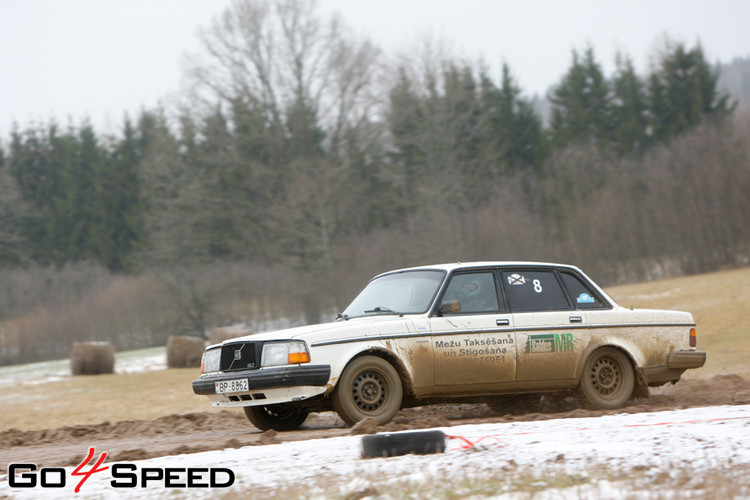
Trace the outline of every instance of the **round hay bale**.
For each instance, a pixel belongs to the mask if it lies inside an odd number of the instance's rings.
[[[71,356],[71,369],[73,375],[90,375],[114,373],[114,366],[115,362],[113,345],[109,342],[75,342],[72,347]]]
[[[168,368],[199,368],[201,363],[202,355],[206,347],[204,339],[196,337],[172,335],[168,338],[167,351],[167,364]]]
[[[210,330],[209,343],[210,345],[222,343],[223,341],[252,334],[253,332],[243,325],[234,325],[232,326],[220,327]]]

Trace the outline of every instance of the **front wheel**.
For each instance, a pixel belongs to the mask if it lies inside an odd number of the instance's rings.
[[[367,417],[373,417],[380,425],[390,421],[400,409],[403,396],[403,390],[400,378],[396,370],[387,360],[374,356],[363,356],[353,360],[344,370],[332,396],[332,403],[335,410],[345,423],[350,426]]]
[[[288,405],[271,405],[267,406],[247,406],[243,408],[245,414],[250,422],[261,431],[265,431],[271,429],[278,431],[289,431],[298,429],[307,418],[309,411]]]
[[[580,385],[581,391],[588,402],[595,407],[601,409],[614,409],[622,406],[631,398],[635,384],[635,378],[633,368],[629,358],[621,351],[612,347],[603,347],[592,353],[585,363]]]

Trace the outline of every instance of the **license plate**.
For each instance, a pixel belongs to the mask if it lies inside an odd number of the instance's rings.
[[[227,380],[223,381],[215,382],[215,392],[218,394],[236,393],[249,391],[248,379],[235,379],[233,380]]]

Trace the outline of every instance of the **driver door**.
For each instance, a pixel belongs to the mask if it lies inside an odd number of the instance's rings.
[[[470,392],[478,392],[501,384],[515,382],[516,355],[513,319],[500,293],[495,270],[489,269],[457,273],[452,276],[440,301],[439,314],[430,319],[432,339],[434,381],[438,393],[455,393],[458,386],[464,386]]]

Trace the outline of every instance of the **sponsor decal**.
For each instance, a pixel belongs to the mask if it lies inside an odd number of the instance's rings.
[[[503,336],[481,337],[468,337],[460,339],[435,340],[434,345],[443,356],[439,357],[449,363],[457,363],[463,365],[479,365],[501,363],[505,363],[507,359],[515,358],[506,358],[506,354],[514,352],[514,338],[510,333]]]
[[[573,334],[567,333],[561,334],[549,334],[529,335],[525,348],[525,352],[529,354],[563,352],[572,352],[574,349],[573,338]]]
[[[47,467],[39,468],[34,463],[11,463],[8,468],[8,484],[10,488],[25,489],[56,489],[65,488],[70,480],[72,484],[78,479],[74,492],[79,493],[87,480],[95,474],[109,472],[111,488],[147,488],[151,486],[170,488],[226,488],[234,484],[235,474],[231,469],[225,468],[192,467],[186,468],[154,467],[140,467],[133,463],[119,463],[103,466],[107,453],[102,453],[92,466],[88,463],[95,457],[95,448],[91,447],[85,459],[68,475],[66,469],[61,467]]]
[[[590,295],[586,293],[582,293],[576,298],[577,303],[595,303],[595,299]]]
[[[521,275],[517,274],[513,274],[507,277],[508,281],[509,284],[514,286],[523,285],[526,283],[525,277]]]
[[[514,340],[510,333],[503,337],[494,337],[474,338],[468,337],[463,339],[435,340],[435,347],[440,349],[470,347],[490,347],[512,345],[514,344]]]

